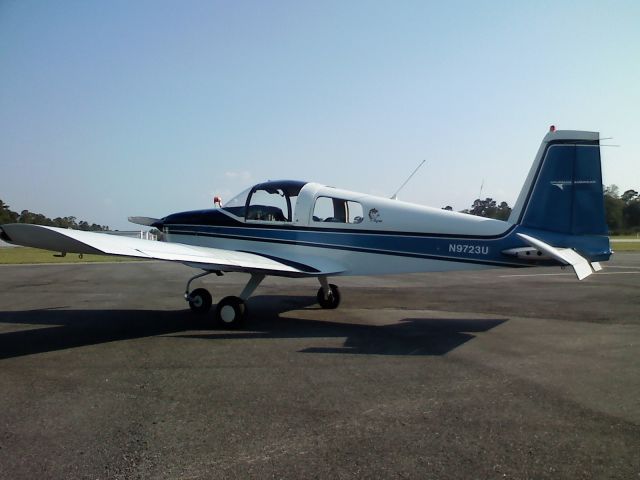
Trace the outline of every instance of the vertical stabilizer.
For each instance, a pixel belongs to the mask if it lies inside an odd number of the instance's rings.
[[[550,131],[545,137],[509,219],[511,223],[519,224],[525,227],[571,235],[607,235],[608,231],[605,218],[602,182],[599,136],[598,132],[572,131],[560,131]]]

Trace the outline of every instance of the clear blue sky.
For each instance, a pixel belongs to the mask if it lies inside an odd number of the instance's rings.
[[[514,203],[540,142],[549,126],[599,131],[621,147],[603,149],[604,182],[640,190],[640,2],[395,1],[391,2],[95,1],[58,1],[4,0],[0,2],[0,197],[16,211],[26,209],[52,216],[72,216],[120,229],[133,228],[125,221],[128,215],[163,216],[175,211],[211,207],[213,193],[226,199],[250,184],[269,179],[292,178],[316,181],[348,189],[390,196],[423,158],[427,163],[400,195],[400,199],[440,207],[467,208],[477,196],[484,178],[483,195]]]

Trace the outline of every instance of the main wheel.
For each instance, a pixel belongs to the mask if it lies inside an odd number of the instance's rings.
[[[202,288],[198,288],[189,294],[188,299],[189,306],[193,312],[200,314],[207,313],[210,309],[212,305],[212,296],[206,289]]]
[[[330,290],[328,297],[326,299],[324,293],[323,288],[320,288],[317,294],[317,300],[320,305],[323,309],[334,309],[338,307],[341,299],[340,292],[337,286],[333,284],[329,284]]]
[[[243,325],[247,312],[246,304],[241,298],[233,296],[229,296],[224,298],[218,303],[215,314],[216,322],[221,326],[232,329],[239,328]]]

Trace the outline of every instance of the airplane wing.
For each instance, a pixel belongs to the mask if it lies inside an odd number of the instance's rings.
[[[0,226],[0,238],[11,243],[60,252],[125,256],[178,262],[197,268],[214,271],[241,272],[259,272],[272,275],[285,276],[315,276],[339,273],[343,269],[327,264],[314,266],[256,253],[212,248],[176,243],[161,242],[99,233],[28,224],[7,224]]]

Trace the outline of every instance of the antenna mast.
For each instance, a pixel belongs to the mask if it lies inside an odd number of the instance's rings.
[[[415,169],[411,174],[405,181],[392,196],[391,198],[392,200],[396,200],[398,194],[415,174],[422,166],[426,161],[427,160],[423,160]]]

